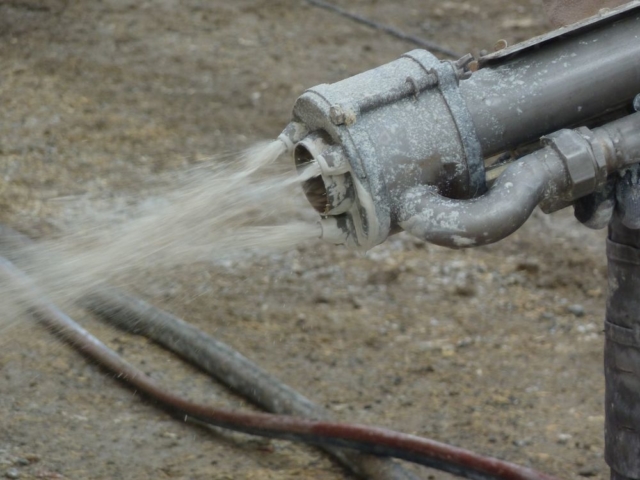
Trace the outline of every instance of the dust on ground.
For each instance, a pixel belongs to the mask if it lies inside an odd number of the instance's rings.
[[[563,478],[607,477],[603,456],[602,321],[606,291],[603,233],[587,231],[564,212],[551,218],[537,213],[521,231],[499,244],[468,251],[451,251],[399,236],[363,255],[311,241],[281,254],[253,254],[228,262],[208,262],[138,271],[121,280],[127,288],[227,342],[306,395],[333,411],[336,419],[384,426],[430,437],[542,470]],[[13,0],[0,3],[0,220],[39,239],[53,238],[80,219],[95,217],[119,222],[134,207],[169,186],[171,177],[222,152],[232,152],[276,135],[286,125],[294,99],[307,87],[337,80],[398,57],[413,46],[295,0],[65,2],[61,0]],[[344,470],[311,448],[198,428],[175,421],[23,317],[0,332],[0,474],[32,478],[345,479]],[[335,3],[463,52],[490,48],[500,37],[515,42],[546,30],[538,1],[486,1],[474,2],[343,0]],[[107,328],[81,309],[70,309],[72,315],[127,358],[173,390],[197,400],[237,408],[252,408],[178,359],[146,341]],[[424,478],[446,478],[442,473],[423,469]]]

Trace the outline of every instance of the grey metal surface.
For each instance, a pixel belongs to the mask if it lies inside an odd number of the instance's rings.
[[[640,163],[624,170],[624,174],[618,179],[616,187],[616,198],[617,208],[621,223],[627,228],[634,230],[640,230]]]
[[[611,166],[615,170],[620,170],[637,163],[640,162],[640,125],[636,119],[640,117],[640,113],[635,113],[626,117],[607,124],[595,130],[598,142],[607,155],[615,159],[615,164]]]
[[[611,21],[615,21],[617,17],[630,11],[640,8],[640,0],[635,0],[613,9],[603,9],[597,14],[570,25],[561,27],[557,29],[514,45],[483,56],[479,60],[480,67],[503,61],[506,58],[511,58],[522,53],[527,50],[535,48],[538,49],[543,45],[554,41],[562,37],[582,35],[584,32],[594,28],[598,28],[604,23]]]
[[[500,175],[487,194],[468,200],[454,200],[440,195],[432,186],[420,185],[408,190],[400,200],[399,224],[406,231],[426,241],[453,248],[472,247],[496,242],[516,231],[526,220],[540,202],[546,211],[552,211],[598,189],[607,183],[607,175],[640,161],[640,154],[633,152],[640,128],[640,113],[635,113],[592,131],[585,128],[574,130],[562,130],[547,138],[545,147],[512,164]],[[599,148],[602,144],[615,145],[617,148]]]
[[[629,106],[640,89],[640,8],[632,8],[571,35],[555,35],[553,39],[538,46],[514,51],[513,55],[503,55],[488,63],[468,80],[461,83],[460,88],[470,110],[485,157],[537,140],[540,136],[562,128],[583,125]]]
[[[617,174],[610,177],[608,183],[593,193],[583,197],[574,203],[574,212],[577,219],[588,227],[597,229],[606,227],[612,216],[616,202],[617,196],[619,209],[626,226],[640,228],[640,198],[635,190],[625,187],[640,175],[640,146],[640,124],[626,119],[620,119],[605,125],[598,129],[597,134],[591,139],[594,150],[600,156],[606,156],[613,159],[616,163],[609,168],[620,171],[621,179]],[[636,118],[636,114],[628,119]],[[627,166],[637,164],[633,167]]]
[[[628,477],[612,470],[611,472],[610,479],[611,480],[639,480],[637,479],[633,479],[630,477]]]
[[[604,184],[608,173],[607,168],[607,158],[615,158],[615,156],[607,157],[601,149],[593,148],[599,144],[588,129],[582,129],[575,131],[564,129],[541,138],[543,145],[550,146],[560,157],[566,167],[566,172],[569,179],[568,188],[559,195],[560,205],[550,205],[544,210],[548,213],[554,211],[577,199],[595,191],[599,185]]]
[[[428,242],[452,248],[465,248],[492,243],[504,238],[517,230],[531,214],[533,210],[545,196],[552,196],[562,185],[558,185],[557,179],[563,179],[565,171],[561,161],[550,148],[533,153],[532,158],[512,164],[498,179],[486,195],[469,200],[454,200],[439,195],[430,186],[418,186],[406,192],[402,199],[403,211],[400,218],[400,225],[407,232]]]
[[[616,213],[610,224],[607,248],[609,287],[605,327],[605,380],[606,384],[605,397],[605,458],[612,470],[612,478],[625,478],[636,479],[640,478],[640,271],[640,230],[626,228]]]
[[[576,219],[589,228],[594,229],[601,229],[606,227],[609,223],[615,207],[615,194],[616,178],[612,177],[608,182],[593,193],[583,197],[574,202],[574,215]]]
[[[406,189],[419,184],[434,184],[443,194],[456,198],[469,198],[484,191],[484,168],[481,149],[473,128],[473,122],[458,89],[459,78],[466,76],[467,56],[459,62],[442,62],[425,50],[414,50],[395,61],[331,85],[319,85],[305,92],[294,105],[294,121],[304,125],[312,133],[294,147],[296,163],[300,165],[313,161],[319,165],[321,182],[316,178],[303,182],[308,197],[318,211],[334,218],[324,222],[323,239],[368,248],[384,241],[391,234],[398,230],[397,213],[398,198]],[[331,158],[347,158],[348,170],[337,172],[330,167]],[[319,135],[324,138],[322,146],[312,139]]]
[[[575,27],[564,29],[482,59],[482,68],[469,76],[467,55],[456,62],[441,62],[425,50],[415,50],[390,63],[330,85],[320,85],[306,91],[295,103],[292,123],[280,138],[295,153],[297,165],[317,164],[319,175],[303,182],[307,196],[322,217],[322,239],[365,249],[383,242],[390,235],[405,227],[426,239],[437,238],[439,243],[457,247],[449,231],[427,219],[429,209],[454,214],[454,208],[476,213],[465,216],[464,228],[476,232],[456,241],[472,245],[495,241],[517,228],[540,200],[546,213],[560,209],[595,191],[599,194],[581,203],[583,221],[593,226],[603,226],[612,210],[599,188],[605,184],[607,174],[640,160],[640,139],[637,122],[610,122],[629,115],[640,88],[640,0],[626,7],[590,19]],[[608,125],[593,131],[583,128],[578,134],[568,131],[547,137],[548,153],[562,162],[566,183],[554,178],[558,191],[541,194],[539,188],[525,182],[542,181],[532,173],[526,181],[510,173],[497,186],[513,185],[510,190],[496,190],[479,200],[460,203],[449,199],[469,200],[484,194],[486,187],[483,158],[540,140],[541,136],[574,126],[595,126]],[[486,224],[487,212],[493,212],[494,220]],[[435,232],[425,232],[428,223]]]
[[[441,62],[435,71],[438,76],[438,86],[451,114],[452,119],[455,124],[460,144],[464,153],[464,165],[466,169],[466,188],[459,194],[457,198],[471,198],[483,194],[486,190],[485,171],[482,150],[471,115],[460,92],[459,85],[460,77],[468,78],[467,72],[456,70],[450,73],[448,69],[455,69],[457,65],[452,62]],[[473,57],[469,56],[460,59],[457,63],[462,63],[466,58],[467,62]]]

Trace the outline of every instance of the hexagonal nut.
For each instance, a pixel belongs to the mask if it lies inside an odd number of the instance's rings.
[[[580,134],[589,144],[592,151],[593,159],[595,163],[596,173],[596,180],[597,184],[596,189],[601,187],[607,182],[608,172],[606,153],[604,145],[596,136],[593,131],[585,127],[581,127],[577,130]]]
[[[569,185],[564,199],[571,201],[584,196],[594,191],[598,184],[597,179],[598,173],[596,167],[596,160],[590,145],[588,141],[581,135],[577,132],[570,130],[562,130],[546,137],[546,142],[554,148],[565,164]]]

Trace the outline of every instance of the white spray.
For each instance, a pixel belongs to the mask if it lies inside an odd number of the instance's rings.
[[[265,252],[288,249],[300,242],[320,235],[319,227],[310,222],[300,221],[300,209],[306,203],[297,185],[301,178],[292,173],[257,176],[256,171],[273,163],[286,150],[282,142],[277,141],[249,149],[233,163],[207,165],[188,172],[184,185],[164,195],[150,207],[130,220],[118,225],[109,224],[78,227],[60,238],[23,247],[11,254],[20,259],[20,265],[41,289],[55,301],[66,304],[124,273],[154,267],[165,267],[195,262],[214,262],[255,251]],[[8,285],[0,283],[0,305],[15,304],[20,295]],[[302,174],[303,179],[318,173],[310,171]]]

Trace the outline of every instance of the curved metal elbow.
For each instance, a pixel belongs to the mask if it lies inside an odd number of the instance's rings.
[[[433,187],[419,186],[411,188],[401,196],[397,209],[398,224],[401,228],[426,241],[451,248],[462,248],[490,244],[509,236],[524,224],[536,206],[542,203],[541,207],[547,213],[563,208],[577,199],[593,192],[606,183],[608,174],[640,161],[640,144],[637,133],[640,123],[640,113],[636,113],[595,129],[563,130],[542,138],[543,148],[534,152],[508,167],[486,195],[468,200],[449,199],[439,195]]]
[[[508,236],[521,227],[545,196],[553,193],[555,182],[563,166],[540,151],[537,161],[517,162],[508,168],[485,195],[469,200],[456,200],[443,197],[427,186],[414,187],[406,192],[400,202],[402,206],[399,216],[399,225],[408,232],[428,242],[452,248],[464,248],[494,243]]]

